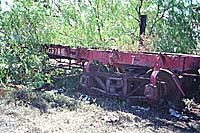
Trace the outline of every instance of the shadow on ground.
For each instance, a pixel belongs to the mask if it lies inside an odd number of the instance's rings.
[[[142,128],[145,128],[149,126],[153,126],[154,131],[160,128],[164,128],[171,131],[188,132],[200,132],[200,101],[198,93],[195,98],[197,100],[192,103],[191,102],[190,108],[185,108],[181,110],[179,110],[179,114],[182,116],[178,118],[171,115],[168,107],[158,108],[152,107],[149,105],[145,103],[140,103],[136,105],[130,105],[125,101],[114,99],[103,97],[96,97],[89,95],[89,96],[84,93],[78,85],[77,83],[76,86],[77,87],[73,86],[73,87],[77,89],[73,89],[73,91],[65,93],[64,94],[72,98],[81,100],[80,99],[80,95],[87,96],[91,99],[95,99],[96,100],[88,103],[93,104],[95,104],[100,107],[111,112],[115,111],[119,111],[128,113],[132,114],[136,116],[134,120],[137,124],[137,122],[141,122],[143,120],[147,120],[150,122],[147,124],[143,124]],[[192,104],[195,104],[197,108],[194,111],[192,108]],[[76,79],[76,83],[78,81],[77,77]]]
[[[155,108],[148,105],[144,103],[142,103],[135,105],[130,105],[125,101],[114,99],[103,97],[95,97],[90,95],[86,95],[78,86],[79,76],[75,75],[76,76],[67,76],[60,78],[54,78],[54,85],[47,85],[41,88],[30,90],[32,89],[19,89],[12,91],[11,97],[14,99],[15,103],[19,105],[29,105],[39,109],[41,113],[47,113],[49,108],[56,108],[60,107],[62,108],[66,108],[70,110],[75,110],[79,108],[80,102],[88,102],[85,104],[93,104],[104,109],[105,110],[111,112],[124,112],[135,116],[133,120],[129,120],[129,118],[122,116],[118,116],[122,119],[128,121],[132,121],[136,123],[136,127],[143,128],[152,127],[152,132],[158,131],[161,129],[165,129],[166,131],[179,132],[200,132],[200,111],[195,112],[190,110],[182,110],[179,114],[187,116],[187,119],[180,119],[170,115],[168,108]],[[88,98],[93,99],[91,102],[87,100],[83,100],[83,96],[87,96]],[[197,101],[196,105],[200,105]]]

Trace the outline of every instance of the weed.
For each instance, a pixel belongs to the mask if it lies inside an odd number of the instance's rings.
[[[195,103],[194,98],[190,99],[189,98],[185,98],[184,100],[183,98],[183,102],[184,102],[187,109],[190,110]]]
[[[7,91],[8,92],[6,97],[8,98],[10,102],[14,102],[16,106],[31,106],[39,109],[41,113],[46,113],[48,112],[48,108],[53,107],[61,107],[66,108],[70,110],[74,110],[78,108],[79,106],[79,102],[75,100],[63,95],[64,94],[59,94],[51,95],[45,92],[38,92],[28,88],[20,89],[22,90],[17,90],[13,88],[8,88]],[[52,104],[53,103],[57,106],[52,106]]]

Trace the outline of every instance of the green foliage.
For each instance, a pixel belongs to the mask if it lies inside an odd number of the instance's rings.
[[[50,32],[45,28],[46,18],[46,10],[41,4],[30,1],[20,0],[22,1],[15,2],[14,6],[11,9],[11,11],[5,12],[1,12],[0,17],[1,18],[0,23],[1,30],[0,31],[1,36],[0,41],[1,45],[0,46],[1,51],[0,52],[0,65],[1,69],[0,74],[0,82],[8,82],[6,83],[12,82],[22,84],[31,84],[37,87],[41,86],[45,80],[45,75],[44,71],[47,58],[46,54],[42,44],[51,42],[48,36],[50,36]]]
[[[157,4],[160,8],[160,13],[158,13],[158,19],[160,15],[160,20],[155,24],[154,29],[154,34],[151,35],[155,37],[154,46],[157,51],[171,52],[184,53],[191,53],[195,54],[198,52],[194,50],[198,48],[199,48],[199,44],[200,34],[199,30],[200,18],[199,12],[195,9],[196,6],[191,2],[193,1],[182,0],[176,1],[171,0],[167,1],[158,1]]]
[[[186,107],[184,108],[187,108],[189,111],[191,109],[194,104],[195,106],[195,102],[194,98],[191,99],[187,98],[185,99],[183,99],[184,104],[185,102]]]
[[[179,52],[184,53],[196,53],[190,49],[195,49],[199,47],[199,39],[200,37],[198,29],[200,18],[199,12],[198,12],[193,8],[195,7],[192,1],[182,0],[178,1],[168,0],[144,0],[146,1],[138,0],[131,0],[127,1],[119,0],[118,1],[112,0],[82,0],[78,1],[69,1],[60,2],[54,7],[56,16],[51,24],[52,27],[58,27],[53,29],[57,33],[55,39],[52,41],[55,43],[60,43],[69,45],[74,46],[95,47],[99,47],[103,49],[113,47],[111,48],[126,49],[132,49],[137,50],[139,43],[139,21],[141,15],[146,14],[147,16],[147,27],[144,42],[146,46],[151,51]]]
[[[38,87],[42,86],[46,82],[51,82],[50,75],[46,73],[46,68],[48,67],[47,56],[43,48],[44,44],[48,44],[52,43],[59,44],[65,44],[71,46],[96,47],[104,49],[111,48],[122,50],[137,50],[139,46],[139,33],[140,15],[147,14],[147,27],[144,39],[144,45],[151,51],[180,52],[183,53],[196,53],[196,51],[191,51],[200,47],[200,33],[198,28],[200,23],[200,16],[198,11],[194,8],[195,6],[192,1],[182,0],[177,1],[169,0],[127,0],[93,0],[65,1],[61,0],[53,4],[46,1],[20,0],[16,0],[10,11],[4,12],[0,10],[0,82],[12,82],[32,85]]]
[[[130,15],[137,15],[136,13],[130,14],[128,10],[132,8],[128,5],[131,3],[125,3],[122,1],[98,0],[91,1],[87,0],[83,0],[82,1],[68,2],[64,1],[59,3],[59,10],[55,14],[57,13],[57,16],[54,21],[55,23],[51,26],[55,25],[59,26],[55,29],[57,34],[54,43],[58,43],[67,44],[73,46],[95,47],[106,48],[113,46],[119,46],[119,45],[123,46],[123,44],[132,45],[134,41],[134,36],[132,32],[138,32],[138,22],[135,22],[133,17]]]

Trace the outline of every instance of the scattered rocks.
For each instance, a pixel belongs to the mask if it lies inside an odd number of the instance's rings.
[[[188,121],[189,119],[189,117],[185,115],[181,115],[181,113],[171,108],[169,110],[170,115],[179,119],[179,120],[183,120]]]
[[[51,96],[56,95],[54,94],[58,93],[58,90],[49,90],[51,91],[46,91],[44,92]]]
[[[182,117],[181,114],[177,111],[171,108],[169,110],[170,115],[175,117],[178,118]]]
[[[142,121],[143,120],[139,117],[137,115],[134,119],[135,123],[136,121],[137,123]]]
[[[46,93],[50,95],[61,94],[65,92],[66,88],[64,87],[62,87],[58,89],[48,90],[50,91],[45,91]]]
[[[134,110],[135,108],[137,112],[143,111],[147,111],[146,112],[150,110],[150,107],[146,107],[145,109],[145,107],[137,106],[131,106]]]
[[[64,87],[57,89],[57,93],[61,93],[60,94],[64,92],[66,89],[67,88]]]
[[[80,100],[87,104],[92,104],[96,102],[96,98],[92,98],[87,95],[79,94],[79,100]]]
[[[115,123],[119,121],[119,117],[117,115],[113,114],[109,114],[109,115],[104,117],[104,120],[109,123]]]
[[[59,104],[55,102],[51,102],[48,104],[52,107],[50,108],[55,108],[59,107]]]

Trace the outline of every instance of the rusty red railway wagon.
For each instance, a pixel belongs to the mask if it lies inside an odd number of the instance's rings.
[[[53,59],[68,59],[67,65],[71,66],[76,65],[84,68],[83,74],[80,79],[80,86],[88,93],[98,95],[102,95],[124,99],[131,103],[138,101],[146,101],[151,104],[158,105],[164,102],[167,103],[176,103],[182,97],[189,95],[193,92],[197,92],[199,90],[200,78],[200,56],[196,55],[178,54],[160,52],[162,53],[150,52],[126,52],[115,50],[107,50],[89,49],[77,47],[78,48],[72,48],[68,46],[58,45],[50,45],[48,52],[49,57]],[[71,62],[71,60],[75,60],[75,62]]]

